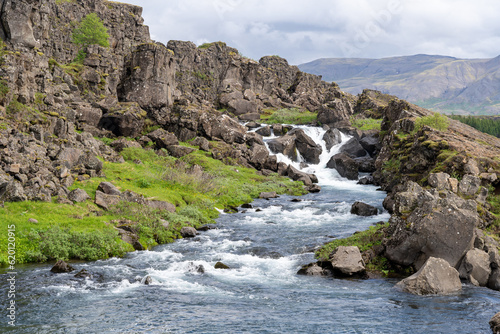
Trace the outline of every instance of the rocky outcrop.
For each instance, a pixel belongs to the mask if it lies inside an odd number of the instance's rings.
[[[473,246],[475,236],[474,232],[480,221],[476,203],[470,200],[465,200],[449,190],[442,189],[436,190],[427,190],[412,182],[408,182],[395,196],[393,209],[396,214],[391,217],[389,229],[387,233],[390,238],[386,243],[386,255],[391,261],[404,266],[415,266],[418,270],[428,258],[432,257],[445,259],[452,267],[458,267],[462,258]]]
[[[462,286],[457,270],[451,266],[450,266],[448,262],[442,259],[430,257],[418,272],[411,276],[404,279],[395,286],[406,292],[418,295],[443,295],[461,292]]]

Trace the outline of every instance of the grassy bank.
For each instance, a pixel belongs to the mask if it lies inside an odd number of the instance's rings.
[[[255,170],[236,166],[230,166],[212,158],[210,152],[196,151],[180,159],[158,156],[154,151],[134,148],[125,150],[121,153],[127,162],[121,164],[105,162],[103,171],[106,177],[94,178],[75,183],[70,189],[83,188],[93,199],[76,205],[60,204],[54,199],[51,203],[33,202],[6,203],[0,210],[0,225],[5,233],[0,234],[0,265],[7,265],[8,226],[15,225],[16,241],[16,263],[41,262],[57,259],[71,259],[94,260],[107,258],[113,256],[122,256],[134,248],[119,238],[115,226],[121,221],[127,220],[131,221],[143,245],[150,248],[159,244],[171,242],[180,237],[179,230],[184,226],[198,226],[213,222],[219,213],[216,209],[226,209],[250,202],[264,191],[275,191],[280,194],[287,193],[297,195],[304,194],[302,184],[277,175],[267,177],[259,175]],[[150,199],[168,201],[176,206],[176,213],[171,213],[157,210],[131,203],[122,203],[105,211],[93,203],[97,186],[104,181],[110,182],[123,191],[128,190],[141,194]],[[169,222],[168,229],[161,224],[161,219]],[[38,222],[30,222],[31,218]]]

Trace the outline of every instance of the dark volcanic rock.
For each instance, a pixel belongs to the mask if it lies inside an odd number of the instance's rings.
[[[337,129],[330,129],[324,134],[323,139],[325,141],[326,147],[328,151],[334,146],[340,144],[342,141],[341,134],[339,130]]]
[[[360,202],[356,202],[352,205],[351,210],[351,214],[357,215],[360,216],[371,216],[376,215],[378,214],[378,210],[377,208],[367,204]]]
[[[344,144],[340,149],[339,152],[344,153],[351,157],[352,158],[358,158],[363,157],[367,155],[367,153],[364,148],[360,145],[359,141],[355,138],[352,138]]]
[[[340,176],[345,177],[350,180],[358,180],[358,166],[355,160],[354,160],[344,153],[338,153],[331,158],[327,164],[328,168],[336,169]]]

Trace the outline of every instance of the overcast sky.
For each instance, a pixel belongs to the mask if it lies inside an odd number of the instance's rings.
[[[315,1],[293,0],[126,0],[126,2],[142,6],[145,24],[149,26],[152,38],[165,44],[170,40],[189,40],[198,45],[205,42],[222,41],[239,50],[243,55],[257,60],[266,55],[279,55],[287,59],[292,65],[327,57],[350,57],[373,58],[419,54],[435,54],[466,58],[491,58],[500,55],[500,1],[496,0],[319,0]]]

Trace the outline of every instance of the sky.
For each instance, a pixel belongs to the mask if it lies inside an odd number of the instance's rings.
[[[222,41],[239,50],[242,55],[257,60],[266,55],[278,55],[296,65],[320,58],[376,58],[420,54],[444,55],[460,58],[492,58],[500,55],[500,1],[496,0],[314,0],[171,0],[125,0],[130,3],[143,7],[143,16],[153,39],[165,44],[170,40],[187,40],[199,45],[206,42]]]

